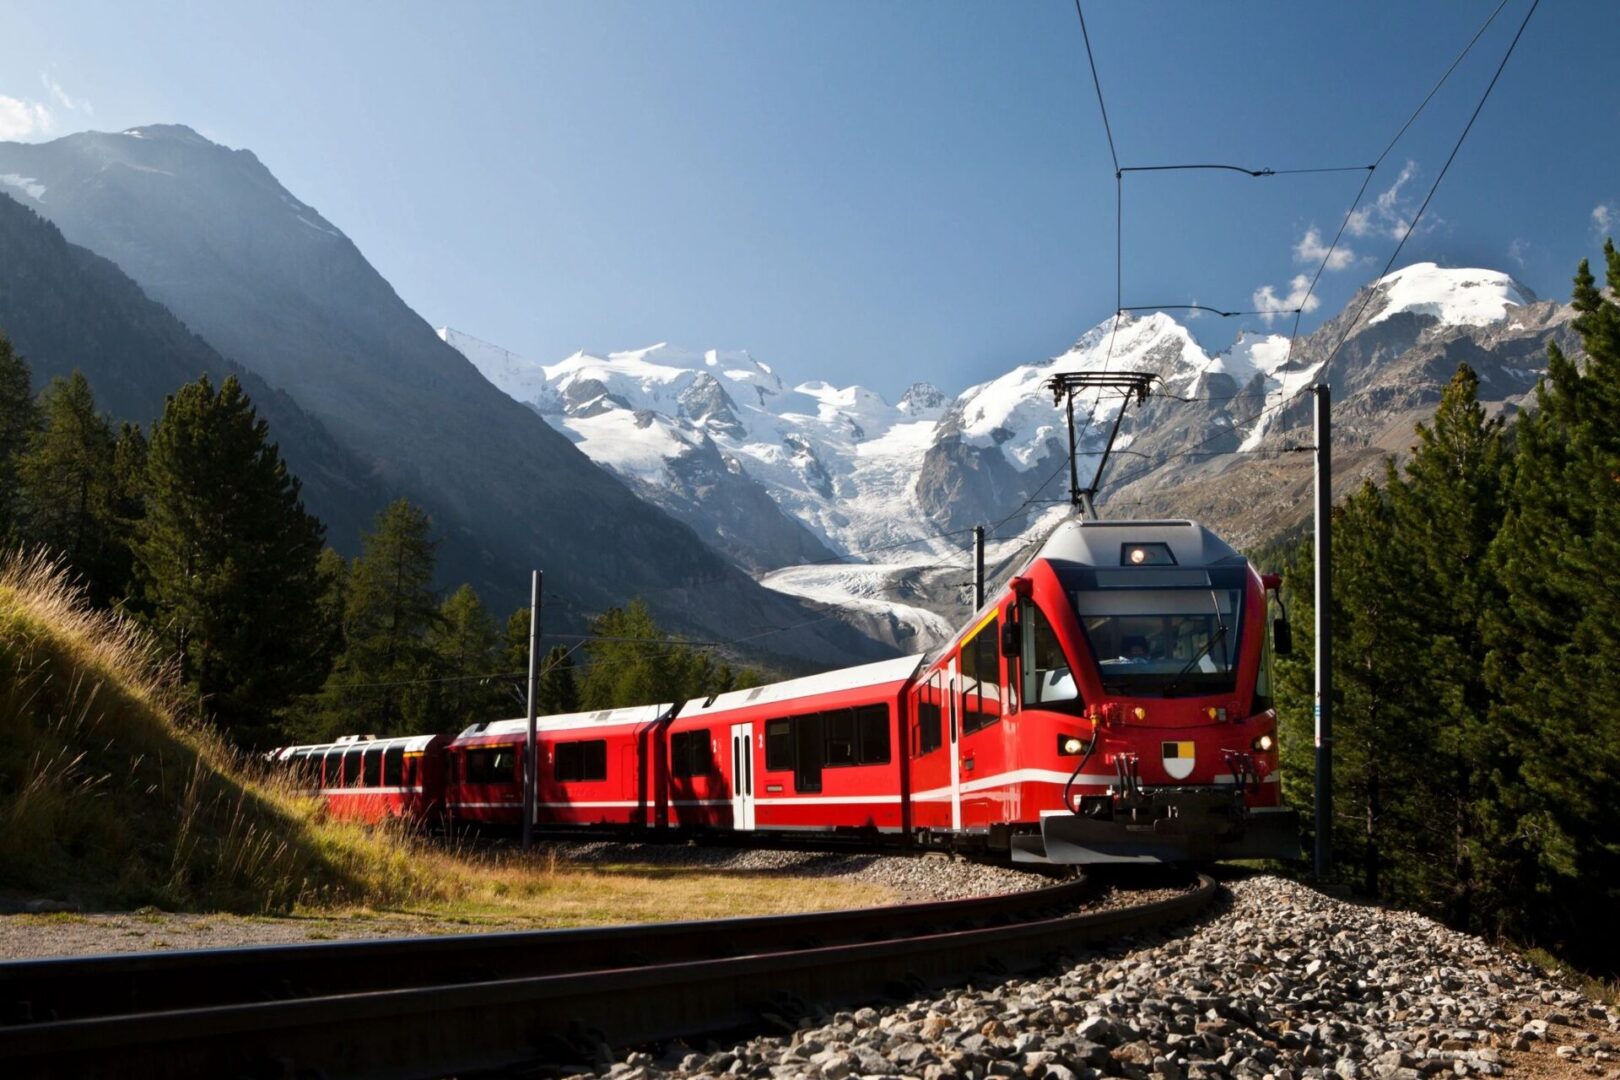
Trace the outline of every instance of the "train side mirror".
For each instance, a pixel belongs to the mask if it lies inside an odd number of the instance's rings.
[[[1015,621],[1008,621],[1002,624],[1000,639],[1000,650],[1003,657],[1010,658],[1015,658],[1019,656],[1021,651],[1021,625]]]
[[[1276,656],[1291,656],[1293,646],[1292,639],[1291,625],[1285,617],[1273,621],[1273,651]]]

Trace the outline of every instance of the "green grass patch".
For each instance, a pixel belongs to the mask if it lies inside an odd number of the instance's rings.
[[[635,864],[575,865],[550,854],[459,852],[430,843],[398,826],[370,828],[328,818],[320,801],[297,788],[288,777],[240,754],[200,718],[147,636],[126,618],[87,608],[60,568],[40,559],[14,558],[0,566],[0,893],[75,900],[83,906],[145,912],[155,924],[165,911],[215,911],[272,915],[398,912],[421,918],[561,926],[800,911],[892,901],[888,890],[827,879]]]

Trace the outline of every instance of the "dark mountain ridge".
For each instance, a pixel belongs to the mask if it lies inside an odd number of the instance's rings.
[[[526,602],[527,570],[536,566],[548,571],[549,624],[578,628],[584,616],[643,593],[662,623],[684,633],[721,638],[771,633],[764,642],[778,658],[822,666],[882,654],[883,648],[803,603],[764,589],[675,520],[639,499],[528,409],[499,392],[408,307],[340,230],[284,189],[251,152],[219,146],[180,125],[157,125],[116,133],[83,133],[40,144],[0,143],[0,173],[29,178],[27,187],[12,186],[27,205],[56,224],[67,238],[108,258],[222,353],[286,392],[360,462],[379,492],[407,494],[433,511],[442,536],[441,571],[445,581],[469,580],[499,607]],[[357,508],[367,517],[381,502]]]

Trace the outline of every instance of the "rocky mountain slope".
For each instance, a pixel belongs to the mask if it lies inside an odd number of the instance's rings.
[[[744,352],[691,352],[665,345],[599,356],[583,353],[544,366],[446,328],[439,333],[507,393],[539,413],[590,455],[681,517],[776,589],[847,607],[866,629],[908,648],[928,645],[962,617],[968,529],[994,525],[990,561],[1010,563],[1047,521],[1067,512],[1067,430],[1043,382],[1057,371],[1146,371],[1158,377],[1148,404],[1128,407],[1104,485],[1102,512],[1111,516],[1179,516],[1205,520],[1242,545],[1261,541],[1304,520],[1310,456],[1286,451],[1310,443],[1311,403],[1304,389],[1323,379],[1334,388],[1338,486],[1346,488],[1412,443],[1412,424],[1428,415],[1460,361],[1480,372],[1482,395],[1497,409],[1519,408],[1540,376],[1549,337],[1575,350],[1568,307],[1540,300],[1505,273],[1418,263],[1366,286],[1339,316],[1291,346],[1285,335],[1241,333],[1219,352],[1206,349],[1187,327],[1163,312],[1103,322],[1059,356],[1025,363],[951,398],[926,382],[915,385],[893,406],[868,389],[809,382],[790,387],[768,366]],[[731,490],[693,487],[683,476],[717,455],[736,491],[763,492],[845,564],[795,555],[793,548],[737,530],[727,516]],[[1082,481],[1088,480],[1123,401],[1117,394],[1077,398]]]
[[[182,125],[155,125],[116,133],[82,133],[39,144],[0,143],[0,179],[8,193],[58,226],[67,238],[109,259],[224,354],[285,392],[359,461],[380,492],[407,495],[429,507],[443,536],[441,563],[446,581],[470,580],[500,608],[525,601],[529,567],[546,568],[552,625],[578,625],[585,614],[643,594],[666,625],[707,638],[765,635],[759,645],[812,664],[843,662],[882,651],[865,638],[782,593],[766,590],[677,521],[642,501],[528,409],[497,390],[404,303],[339,228],[287,191],[251,152],[218,146]]]
[[[65,240],[57,228],[11,198],[0,193],[0,327],[27,361],[36,393],[52,379],[80,370],[89,378],[100,408],[115,418],[140,423],[146,430],[162,414],[166,396],[205,373],[218,385],[229,376],[237,377],[272,431],[282,453],[301,482],[305,503],[328,527],[328,542],[351,551],[370,522],[363,509],[386,502],[386,496],[363,463],[284,393],[273,389],[260,377],[225,358],[147,295],[113,263]]]

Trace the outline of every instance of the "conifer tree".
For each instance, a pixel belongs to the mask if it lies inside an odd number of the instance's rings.
[[[1491,857],[1483,841],[1492,807],[1484,789],[1492,772],[1501,766],[1502,741],[1496,731],[1482,674],[1487,652],[1482,623],[1485,613],[1500,603],[1499,589],[1488,565],[1488,552],[1501,520],[1507,452],[1500,419],[1488,419],[1477,397],[1478,377],[1465,363],[1448,384],[1431,423],[1417,425],[1419,443],[1402,471],[1390,469],[1387,486],[1396,524],[1384,562],[1403,565],[1400,592],[1409,623],[1416,623],[1417,639],[1384,644],[1384,669],[1399,672],[1410,649],[1423,653],[1423,664],[1401,676],[1410,690],[1418,693],[1408,722],[1424,748],[1432,809],[1411,822],[1430,841],[1417,856],[1416,872],[1428,879],[1421,889],[1458,925],[1471,925],[1481,875],[1480,860]]]
[[[349,570],[344,602],[343,646],[323,694],[322,710],[327,734],[351,733],[398,734],[424,729],[430,718],[432,693],[424,679],[433,668],[434,653],[427,634],[441,619],[438,600],[432,585],[436,544],[430,537],[431,521],[424,510],[401,498],[379,513],[372,531],[362,538],[362,553]]]
[[[216,393],[206,376],[171,395],[147,452],[145,514],[136,530],[136,556],[143,583],[142,608],[158,638],[177,654],[182,677],[200,693],[205,704],[240,742],[258,746],[275,737],[275,712],[322,677],[315,633],[319,586],[316,569],[324,527],[303,509],[298,485],[235,377],[227,379]]]
[[[108,421],[97,412],[89,382],[78,370],[68,379],[54,379],[39,398],[40,424],[31,434],[18,466],[19,504],[23,533],[32,542],[62,557],[85,586],[91,602],[102,607],[125,593],[131,572],[131,555],[125,521],[121,515],[116,464],[117,440]]]
[[[537,685],[537,696],[538,708],[542,714],[569,713],[579,711],[581,707],[580,694],[575,675],[575,667],[570,651],[564,646],[558,645],[552,647],[542,661]]]
[[[555,645],[540,658],[537,671],[537,710],[540,716],[575,712],[582,709],[573,656],[574,650],[564,645]],[[524,607],[513,612],[507,621],[501,665],[504,671],[515,674],[515,678],[509,680],[509,691],[503,708],[511,709],[514,701],[518,713],[526,706],[526,680],[529,658],[530,608]]]
[[[4,333],[0,331],[0,537],[14,533],[17,527],[16,506],[19,461],[37,421],[28,367]]]
[[[464,584],[444,601],[439,610],[439,621],[429,629],[428,642],[434,654],[434,669],[439,682],[435,684],[432,725],[435,730],[460,731],[469,723],[489,721],[506,715],[509,707],[505,681],[495,677],[502,653],[502,642],[495,623],[472,586]]]
[[[644,601],[637,597],[627,607],[611,609],[590,623],[589,664],[584,667],[579,689],[581,708],[596,709],[688,700],[734,689],[739,677],[728,664],[716,662],[708,653],[668,636],[658,627]]]
[[[1572,302],[1587,361],[1584,371],[1555,344],[1549,346],[1549,370],[1537,390],[1537,409],[1521,417],[1514,429],[1516,451],[1502,529],[1491,549],[1491,563],[1506,597],[1486,614],[1487,684],[1499,696],[1499,728],[1516,769],[1496,776],[1496,847],[1509,867],[1497,905],[1503,930],[1552,946],[1581,940],[1592,963],[1620,964],[1620,945],[1598,945],[1587,930],[1609,916],[1620,897],[1620,731],[1620,563],[1615,530],[1620,520],[1620,367],[1620,307],[1602,293],[1585,260],[1578,268]],[[1608,288],[1620,288],[1620,257],[1611,241],[1604,248]]]

